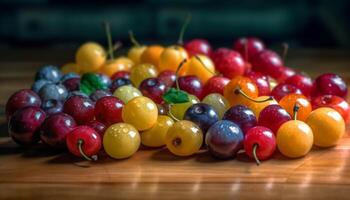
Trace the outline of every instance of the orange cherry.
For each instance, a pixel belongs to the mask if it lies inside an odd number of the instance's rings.
[[[253,98],[254,99],[258,97],[258,90],[257,86],[253,83],[251,79],[242,76],[238,76],[234,78],[225,86],[224,91],[224,97],[230,102],[231,106],[237,105],[239,104],[248,106],[251,102]]]
[[[195,75],[203,82],[201,83],[206,83],[211,77],[215,75],[215,68],[214,64],[210,58],[204,55],[198,55],[191,57],[191,58],[187,63],[185,67],[185,71],[183,75]]]
[[[173,45],[175,46],[172,46],[165,48],[161,54],[159,59],[159,63],[158,67],[159,71],[163,71],[167,70],[176,71],[179,65],[183,60],[188,58],[188,55],[186,51],[183,47],[177,45]]]
[[[300,107],[299,108],[297,116],[297,120],[304,121],[306,121],[307,117],[308,117],[312,110],[312,106],[311,104],[305,96],[301,94],[296,94],[292,93],[294,94],[289,94],[283,97],[279,102],[280,106],[284,108],[292,117],[294,113],[294,107],[296,104]]]
[[[119,57],[119,58],[111,60],[109,60],[101,67],[100,72],[105,74],[109,76],[111,76],[115,73],[119,71],[130,71],[130,70],[134,64],[132,60],[130,58],[126,57]]]
[[[155,66],[159,66],[158,65],[160,58],[161,55],[164,49],[162,46],[158,45],[150,45],[152,46],[148,46],[143,52],[141,56],[141,63],[147,63],[151,64]]]

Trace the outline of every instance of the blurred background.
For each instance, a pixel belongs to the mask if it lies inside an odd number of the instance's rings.
[[[275,46],[287,41],[291,47],[299,48],[303,47],[310,48],[335,48],[350,49],[350,1],[342,0],[297,0],[289,1],[267,0],[263,1],[255,0],[240,1],[236,0],[229,1],[225,0],[138,0],[134,1],[124,0],[24,0],[0,0],[0,47],[57,45],[68,46],[75,46],[85,41],[90,40],[98,41],[106,44],[105,34],[102,25],[102,21],[109,21],[112,27],[113,38],[122,42],[126,47],[130,45],[128,37],[128,30],[133,30],[138,40],[143,43],[155,42],[165,44],[175,43],[182,25],[188,13],[193,17],[185,35],[185,39],[198,38],[206,38],[215,46],[231,46],[233,41],[239,36],[255,36],[261,38],[269,45]]]

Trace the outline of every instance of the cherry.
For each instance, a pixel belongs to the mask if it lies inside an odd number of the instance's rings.
[[[95,109],[95,116],[97,120],[107,125],[110,125],[115,123],[122,122],[122,109],[124,105],[123,101],[122,101],[116,97],[112,96],[105,96],[107,97],[103,97],[96,102]]]
[[[47,100],[42,103],[41,108],[45,111],[47,115],[49,115],[57,113],[62,112],[63,108],[63,104],[62,102],[55,99],[49,99],[51,100]]]
[[[282,66],[284,67],[280,67],[275,70],[278,70],[276,74],[277,74],[276,76],[276,80],[281,83],[282,82],[283,82],[292,76],[296,74],[296,72],[292,69],[288,67]]]
[[[186,111],[184,116],[184,120],[188,120],[191,121],[200,127],[205,137],[205,134],[207,131],[211,126],[212,125],[219,120],[218,114],[213,107],[207,104],[203,103],[198,103],[189,107]]]
[[[224,87],[229,83],[230,79],[227,78],[222,76],[213,76],[206,82],[203,88],[203,97],[207,96],[209,94],[214,93],[218,93],[222,95],[223,95],[224,91]]]
[[[228,78],[232,78],[236,76],[243,75],[245,71],[245,63],[243,59],[239,53],[235,51],[231,50],[223,50],[223,52],[216,53],[215,55],[215,59],[213,59],[213,61],[216,67],[216,69],[226,77]]]
[[[111,80],[114,80],[118,78],[123,78],[130,79],[130,72],[126,71],[119,71],[115,73],[111,76]]]
[[[80,78],[70,78],[66,80],[63,83],[63,84],[66,88],[68,91],[72,91],[79,90],[80,86]]]
[[[252,62],[252,68],[253,70],[270,76],[274,78],[278,78],[279,74],[279,68],[283,66],[283,62],[281,58],[278,55],[278,54],[270,50],[264,50],[259,53],[259,54],[255,56]]]
[[[102,139],[104,135],[104,133],[106,129],[107,128],[105,124],[96,120],[91,120],[93,121],[88,122],[86,125],[92,128],[99,134]]]
[[[260,160],[265,160],[271,157],[273,154],[276,148],[276,140],[275,136],[271,130],[265,127],[261,126],[257,126],[252,128],[246,133],[244,141],[244,148],[247,155],[251,158],[255,159],[255,160],[258,166],[260,164]]]
[[[268,77],[258,72],[251,71],[251,72],[246,73],[245,76],[251,79],[257,87],[259,92],[258,95],[261,96],[266,96],[270,95],[270,86]]]
[[[179,87],[180,89],[185,91],[189,93],[190,94],[194,95],[200,99],[202,98],[203,86],[202,82],[200,80],[197,76],[190,75],[188,76],[179,77],[178,79]]]
[[[187,52],[190,56],[194,56],[200,54],[206,55],[209,56],[211,55],[212,49],[208,41],[203,39],[192,39],[184,44],[184,47]]]
[[[238,76],[234,78],[225,86],[224,91],[224,97],[229,101],[231,105],[237,105],[239,104],[244,105],[248,105],[258,97],[258,89],[256,85],[254,84],[252,80],[246,77],[240,76]]]
[[[114,79],[111,84],[110,86],[110,90],[112,93],[117,89],[122,86],[127,85],[132,85],[132,83],[130,79],[124,78],[116,78],[118,79]]]
[[[14,113],[10,120],[8,124],[8,128],[10,135],[16,143],[23,145],[29,145],[37,143],[40,139],[40,134],[39,130],[41,125],[45,119],[46,115],[44,111],[39,108],[39,107],[30,106],[21,109]]]
[[[88,126],[78,126],[66,136],[66,144],[69,151],[74,155],[81,157],[83,157],[88,160],[97,160],[97,154],[101,148],[101,138],[99,134],[92,128]]]
[[[233,122],[239,126],[242,130],[245,135],[248,131],[248,130],[257,125],[257,119],[254,114],[252,110],[247,107],[243,105],[237,105],[230,108],[230,109],[226,111],[223,117],[223,120],[228,120]]]
[[[41,101],[40,97],[33,91],[28,89],[22,89],[13,94],[8,100],[6,104],[6,116],[8,120],[9,120],[12,115],[18,110],[25,107],[30,106],[40,107],[42,102]]]
[[[335,74],[331,73],[326,73],[317,77],[314,83],[312,94],[313,97],[330,94],[331,95],[335,95],[346,99],[348,90],[347,91],[347,86],[344,80],[339,76]]]
[[[292,85],[300,89],[303,94],[307,97],[309,97],[311,93],[311,88],[312,90],[313,83],[311,78],[305,75],[297,74],[294,75],[285,80],[285,83]]]
[[[302,94],[302,91],[296,87],[292,85],[284,83],[280,83],[282,84],[278,84],[271,92],[271,96],[272,96],[278,101],[282,99],[285,96],[289,94],[295,93],[296,94]]]
[[[160,104],[163,103],[163,97],[162,99],[163,94],[167,91],[168,88],[167,87],[163,82],[158,79],[160,78],[148,78],[144,80],[143,80],[140,85],[139,88],[143,95],[150,98],[156,103]]]
[[[94,119],[94,109],[95,107],[93,102],[88,98],[81,96],[71,96],[64,104],[64,109],[63,107],[64,112],[72,116],[78,124],[84,124]]]
[[[215,60],[220,60],[220,58],[227,54],[227,53],[231,51],[230,49],[226,48],[220,48],[216,49],[216,50],[212,52],[211,57],[214,63],[215,63]]]
[[[237,40],[236,40],[233,46],[233,49],[239,52],[244,57],[246,61],[251,62],[258,53],[265,49],[265,45],[264,44],[260,39],[256,38],[246,38],[244,37]]]
[[[158,79],[164,83],[167,87],[173,87],[175,83],[176,79],[176,75],[175,72],[174,72],[170,70],[165,70],[158,74]]]
[[[56,113],[46,118],[41,127],[40,131],[41,135],[41,139],[44,143],[49,145],[50,146],[58,148],[61,148],[65,146],[66,136],[68,134],[76,127],[76,123],[74,119],[69,115],[64,113]]]
[[[260,112],[258,120],[258,125],[266,127],[272,130],[272,132],[276,134],[280,126],[284,123],[290,120],[291,120],[291,116],[288,113],[288,112],[279,105],[270,105],[266,107]]]
[[[100,98],[108,96],[112,96],[112,93],[108,90],[97,90],[95,91],[89,96],[91,100],[95,102],[99,100]]]
[[[329,107],[334,109],[340,113],[346,123],[348,121],[349,117],[350,108],[348,102],[344,99],[340,97],[333,95],[322,95],[324,96],[319,96],[313,99],[311,103],[314,110],[321,107]]]

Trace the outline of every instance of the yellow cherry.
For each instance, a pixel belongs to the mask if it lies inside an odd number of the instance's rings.
[[[159,64],[158,67],[159,71],[163,71],[167,70],[176,71],[179,65],[183,60],[188,58],[188,55],[186,51],[183,47],[175,45],[176,46],[172,46],[165,48],[160,56]]]
[[[128,52],[128,58],[132,60],[135,64],[137,64],[141,63],[141,56],[147,47],[145,46],[133,46]]]
[[[210,80],[210,78],[215,75],[215,68],[214,64],[210,58],[204,55],[197,55],[192,57],[191,58],[191,59],[187,62],[185,67],[184,68],[184,75],[195,75],[205,84],[209,78]]]
[[[230,104],[229,103],[221,94],[217,93],[213,93],[208,95],[202,100],[202,103],[205,103],[214,107],[214,108],[217,112],[219,116],[219,119],[222,119],[223,116],[226,111],[230,108]]]
[[[95,72],[99,70],[105,62],[106,60],[106,53],[103,47],[97,43],[93,42],[87,42],[80,46],[76,53],[76,62],[80,68],[81,72]]]
[[[133,66],[130,71],[130,79],[136,87],[138,87],[142,81],[148,78],[156,77],[158,74],[158,72],[155,66],[151,64],[145,63],[143,64],[141,64]]]
[[[121,100],[125,103],[127,103],[131,100],[136,97],[142,96],[142,93],[136,88],[130,85],[125,85],[118,88],[114,91],[113,95]]]
[[[185,113],[188,108],[192,105],[198,103],[200,103],[200,101],[196,96],[192,95],[188,95],[189,99],[189,102],[184,103],[180,103],[172,104],[170,108],[170,111],[173,116],[177,119],[183,119]]]
[[[141,137],[141,143],[146,146],[151,147],[160,147],[165,145],[165,138],[168,130],[174,123],[174,121],[168,116],[163,115],[159,115],[157,119],[157,123],[150,129],[146,130],[147,131],[142,132]]]

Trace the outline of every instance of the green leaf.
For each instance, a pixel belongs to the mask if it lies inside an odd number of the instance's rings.
[[[189,98],[187,93],[184,91],[173,88],[171,88],[163,95],[163,99],[166,103],[170,104],[183,103],[189,102]]]
[[[96,74],[92,73],[84,73],[82,77],[80,83],[80,91],[88,95],[89,95],[95,91],[99,89],[105,89],[109,88],[102,82],[100,77]]]

